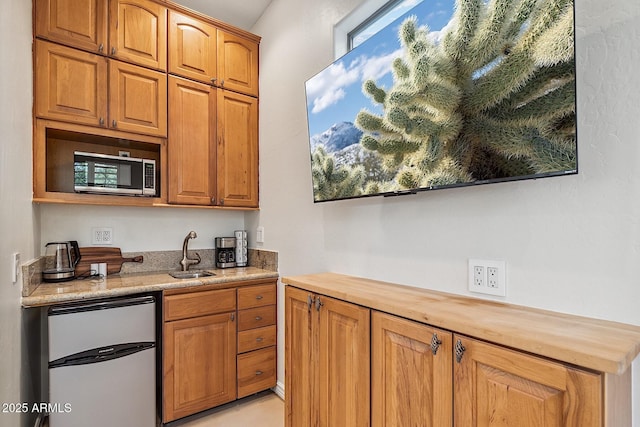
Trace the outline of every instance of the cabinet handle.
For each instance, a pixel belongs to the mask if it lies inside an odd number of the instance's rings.
[[[259,370],[256,370],[255,375],[258,376],[263,374],[263,371]]]
[[[466,349],[462,344],[461,340],[459,339],[458,339],[454,347],[456,358],[457,363],[461,363],[462,358],[464,353]]]
[[[431,349],[434,356],[436,355],[439,348],[442,343],[442,341],[438,339],[437,335],[435,332],[432,337],[431,344]]]
[[[310,295],[308,295],[307,302],[308,310],[310,311],[314,301],[312,296]]]
[[[257,321],[261,321],[262,319],[262,317],[260,316],[256,316],[255,319]]]
[[[98,50],[101,54],[102,53],[104,49],[104,45],[105,44],[101,43],[98,48]]]
[[[105,121],[103,117],[100,117],[99,121],[99,125],[102,127],[103,125],[104,127]]]
[[[324,305],[321,301],[320,297],[318,296],[315,301],[315,307],[317,311],[320,311],[320,308]]]
[[[114,120],[112,122],[112,127],[115,128],[117,127],[117,122],[118,121]]]
[[[263,298],[263,296],[261,295],[257,295],[256,298],[256,300],[262,300]]]
[[[257,337],[256,340],[256,342],[260,343],[265,339],[262,337]]]
[[[231,313],[230,317],[231,321],[235,321],[235,313]]]
[[[112,47],[111,54],[114,55],[116,54],[116,48],[114,47]]]

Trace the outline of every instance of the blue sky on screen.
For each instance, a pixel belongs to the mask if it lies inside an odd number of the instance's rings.
[[[393,83],[391,68],[392,61],[403,54],[398,38],[398,28],[407,16],[416,15],[420,26],[427,25],[433,37],[438,38],[453,16],[454,0],[424,0],[375,34],[306,82],[307,104],[310,136],[322,133],[334,124],[346,121],[353,123],[358,112],[363,108],[375,113],[381,113],[381,107],[362,93],[362,83],[368,79],[373,79],[378,85],[388,89]]]

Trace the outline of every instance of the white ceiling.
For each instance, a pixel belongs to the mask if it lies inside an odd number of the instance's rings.
[[[271,2],[273,0],[172,0],[176,3],[211,17],[248,31],[250,30]]]

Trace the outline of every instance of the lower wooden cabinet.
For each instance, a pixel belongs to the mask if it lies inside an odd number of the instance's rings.
[[[370,310],[335,299],[288,287],[285,294],[286,327],[285,398],[286,402],[285,425],[289,427],[324,426],[368,426],[370,421]]]
[[[275,283],[242,287],[237,289],[238,320],[237,369],[237,397],[241,398],[275,386],[277,378],[276,339],[276,310],[277,292]]]
[[[371,382],[372,394],[371,399],[371,426],[406,426],[439,427],[452,425],[452,334],[429,326],[388,314],[373,311],[371,317],[372,361]]]
[[[601,375],[498,346],[485,343],[471,338],[455,335],[454,340],[461,356],[454,364],[454,401],[455,427],[489,426],[548,427],[564,426],[571,427],[592,427],[601,426],[603,421],[602,404],[602,382]]]
[[[276,386],[276,279],[262,279],[250,281],[223,284],[224,290],[220,285],[200,286],[168,290],[163,293],[163,376],[162,421],[166,423]]]
[[[195,291],[164,296],[163,363],[163,421],[168,422],[236,399],[236,312],[235,289]],[[223,302],[217,304],[211,302]]]
[[[506,426],[529,427],[631,427],[630,367],[617,374],[577,366],[570,360],[563,362],[483,340],[443,328],[447,322],[442,320],[451,313],[450,324],[460,326],[459,318],[443,302],[432,309],[440,310],[437,327],[417,321],[413,304],[421,298],[415,292],[363,280],[352,289],[345,288],[355,282],[349,278],[329,284],[311,274],[299,280],[284,277],[284,283],[295,282],[285,288],[285,418],[287,427],[324,426],[352,426],[489,427]],[[597,323],[599,328],[616,328],[602,322],[550,314],[543,320],[541,316],[538,324],[560,324],[566,322],[576,330]],[[394,291],[411,293],[406,305],[390,306],[386,300],[379,302],[391,314],[376,310],[370,295],[392,295]],[[515,309],[486,303],[494,312],[494,316],[506,318],[504,313]],[[625,326],[620,335],[640,338],[640,330],[629,333],[633,327]],[[403,318],[399,313],[412,311],[413,319]],[[318,293],[319,288],[328,288],[330,296]],[[465,305],[456,300],[452,307],[468,307],[471,303]],[[442,300],[442,294],[434,294],[432,301]],[[334,295],[346,296],[350,301],[335,299]],[[518,325],[515,316],[508,326]],[[429,319],[431,314],[425,311],[422,317]],[[301,286],[309,281],[308,290]],[[486,332],[474,325],[475,331]]]

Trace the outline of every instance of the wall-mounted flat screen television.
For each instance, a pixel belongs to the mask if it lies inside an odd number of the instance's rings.
[[[576,103],[574,31],[574,8],[572,0],[425,0],[307,81],[306,91],[314,202],[380,195],[393,195],[428,190],[577,173]]]

